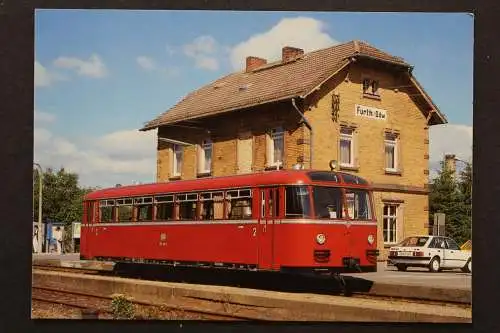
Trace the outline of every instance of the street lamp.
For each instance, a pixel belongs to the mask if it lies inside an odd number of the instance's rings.
[[[37,169],[39,181],[39,190],[38,211],[38,249],[36,249],[38,253],[42,253],[42,192],[43,176],[43,172],[41,166],[37,163],[33,163],[33,164]]]

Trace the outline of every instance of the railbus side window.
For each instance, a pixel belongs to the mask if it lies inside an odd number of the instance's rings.
[[[196,220],[196,208],[198,197],[197,193],[190,193],[186,194],[176,194],[176,201],[178,205],[179,209],[179,213],[178,220]]]
[[[135,213],[134,220],[141,222],[142,221],[152,221],[153,219],[153,198],[151,197],[143,197],[141,198],[136,198],[134,199]]]
[[[332,187],[314,186],[313,191],[314,206],[315,210],[316,218],[337,219],[341,219],[343,215],[342,192],[340,188]]]
[[[200,197],[198,215],[200,220],[206,220],[223,219],[223,192],[205,192],[200,194]]]
[[[162,196],[158,196],[154,198],[155,203],[157,212],[156,211],[156,216],[155,221],[161,220],[173,220],[174,218],[174,196],[172,195],[164,195]]]
[[[370,201],[370,197],[368,191],[364,190],[352,189],[346,189],[345,193],[346,193],[347,210],[351,219],[360,220],[369,220],[372,218]]]
[[[252,191],[249,189],[237,189],[235,190],[230,190],[226,191],[226,210],[228,219],[252,219]]]
[[[285,189],[285,218],[299,218],[310,217],[311,213],[310,204],[310,196],[308,188],[305,186],[287,186]]]
[[[131,222],[133,217],[133,200],[130,198],[126,198],[124,199],[117,199],[116,202],[118,213],[118,222]]]
[[[99,212],[100,216],[99,221],[102,223],[106,223],[115,222],[115,200],[102,200],[99,202],[100,210]]]

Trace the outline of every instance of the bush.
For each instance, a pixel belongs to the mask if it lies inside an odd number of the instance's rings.
[[[132,302],[132,298],[126,296],[122,294],[116,294],[112,296],[111,307],[114,319],[134,319],[135,313],[134,305]]]

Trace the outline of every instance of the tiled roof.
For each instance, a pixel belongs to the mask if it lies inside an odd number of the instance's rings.
[[[350,57],[357,56],[366,56],[408,67],[412,67],[402,59],[391,55],[360,41],[351,41],[346,43],[304,54],[291,61],[285,63],[278,61],[261,66],[248,73],[244,71],[233,73],[219,79],[189,94],[174,106],[153,120],[147,123],[142,130],[147,130],[184,120],[194,119],[243,108],[297,96],[305,96],[315,88],[348,63]]]

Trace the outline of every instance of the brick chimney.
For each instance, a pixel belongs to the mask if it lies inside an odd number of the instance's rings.
[[[263,65],[267,64],[267,60],[265,59],[253,56],[248,56],[246,59],[246,72],[249,72]]]
[[[455,158],[456,156],[452,154],[446,154],[445,157],[445,166],[446,170],[451,171],[454,175],[456,171],[456,162]]]
[[[282,48],[282,62],[287,62],[294,59],[295,58],[304,54],[304,50],[303,49],[287,46],[286,46]]]

